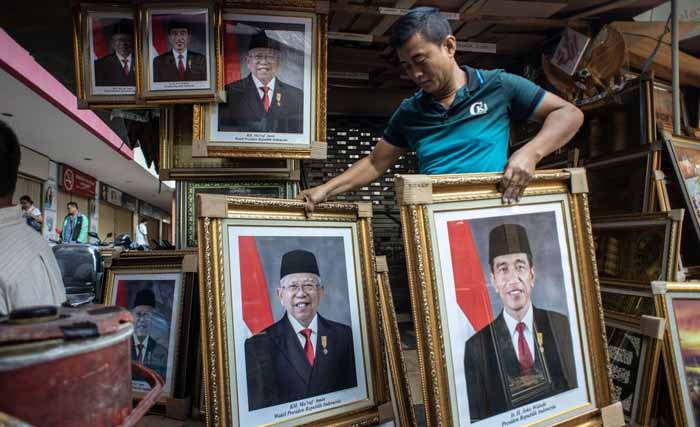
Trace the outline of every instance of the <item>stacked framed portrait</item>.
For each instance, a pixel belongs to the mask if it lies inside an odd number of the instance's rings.
[[[193,115],[194,143],[192,149],[193,157],[244,157],[301,159],[306,158],[322,159],[326,157],[326,63],[327,15],[316,12],[314,3],[292,5],[274,0],[265,0],[255,3],[260,9],[251,9],[250,3],[241,3],[235,8],[223,8],[219,33],[223,47],[222,63],[224,68],[223,79],[227,101],[223,103],[195,105]]]
[[[586,425],[600,423],[611,405],[606,342],[594,256],[585,173],[582,169],[536,172],[519,204],[503,205],[498,188],[502,174],[437,175],[397,176],[397,194],[399,199],[423,390],[428,425],[460,426]]]
[[[193,135],[192,122],[192,113],[193,107],[189,105],[175,105],[161,108],[160,145],[160,175],[162,179],[191,180],[203,180],[207,181],[245,177],[252,179],[263,176],[269,179],[283,179],[299,181],[299,161],[281,158],[267,158],[263,159],[247,158],[192,158]]]
[[[700,307],[700,285],[696,283],[654,282],[652,288],[655,298],[655,304],[658,316],[666,319],[667,326],[664,338],[663,354],[666,365],[666,375],[673,412],[674,425],[697,425],[700,421],[700,397],[698,393],[698,377],[696,337],[698,333],[698,323],[697,318]]]
[[[681,242],[681,235],[684,213],[684,209],[674,209],[667,212],[638,215],[624,215],[595,218],[593,222],[593,230],[596,247],[596,257],[599,276],[602,284],[624,284],[635,285],[639,288],[645,289],[652,280],[675,280],[679,267],[679,254]]]
[[[197,231],[196,198],[198,194],[219,194],[246,197],[255,197],[288,199],[296,196],[298,184],[294,181],[251,179],[245,180],[219,181],[216,182],[182,181],[177,182],[178,215],[184,220],[178,223],[178,242],[182,242],[181,247],[192,248],[197,247]]]
[[[371,204],[351,204],[331,203],[319,205],[312,219],[306,219],[303,201],[200,194],[198,198],[198,244],[200,256],[200,297],[202,314],[206,425],[261,426],[321,426],[366,425],[378,422],[378,405],[388,402],[382,343],[371,230]]]
[[[186,103],[223,101],[225,95],[220,84],[218,60],[216,53],[221,49],[215,36],[218,11],[209,3],[205,2],[179,3],[147,3],[137,7],[128,5],[81,4],[75,8],[73,16],[77,92],[80,108],[143,107],[165,103]]]
[[[700,239],[700,140],[693,139],[669,134],[668,132],[662,132],[666,150],[672,163],[676,181],[680,187],[688,214],[696,234]]]
[[[173,402],[190,396],[194,386],[191,381],[196,368],[195,364],[198,335],[198,326],[192,315],[197,313],[195,293],[197,277],[196,251],[135,251],[131,252],[114,252],[106,275],[104,304],[124,307],[130,310],[134,318],[134,331],[131,356],[133,360],[158,373],[164,380],[163,392],[158,401],[162,410],[166,410]],[[135,377],[133,383],[134,396],[141,399],[149,389],[148,384]]]

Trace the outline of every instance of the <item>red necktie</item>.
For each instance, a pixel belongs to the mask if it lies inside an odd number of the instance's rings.
[[[270,88],[266,86],[262,86],[260,89],[264,92],[263,99],[262,97],[263,106],[266,112],[268,112],[270,107],[269,90]]]
[[[308,328],[300,331],[300,333],[304,335],[306,339],[304,349],[308,362],[312,367],[314,363],[314,352],[313,345],[311,342],[311,338],[312,330]]]
[[[518,338],[518,357],[521,368],[522,374],[528,374],[531,370],[533,366],[533,358],[526,339],[523,332],[526,326],[523,322],[517,323],[516,329],[519,335]]]
[[[128,60],[126,59],[124,59],[123,62],[123,71],[125,76],[128,76],[129,72]]]
[[[182,81],[183,78],[184,80],[185,68],[183,60],[183,56],[180,54],[178,57],[178,71],[179,77]]]

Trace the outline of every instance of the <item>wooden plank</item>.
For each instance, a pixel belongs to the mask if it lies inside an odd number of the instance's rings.
[[[534,1],[502,0],[489,0],[479,12],[480,14],[498,16],[520,17],[547,18],[560,11],[567,6],[567,3],[553,3]]]
[[[398,20],[399,16],[391,16],[387,15],[382,17],[381,21],[374,27],[370,33],[373,35],[378,36],[384,35],[389,28]],[[400,0],[395,3],[394,7],[399,8],[407,9],[412,7],[416,2],[416,0]]]
[[[629,56],[630,61],[630,65],[639,70],[653,51],[656,45],[656,40],[647,37],[623,33]],[[700,86],[700,60],[683,52],[679,52],[680,78],[681,85]],[[670,44],[662,43],[650,68],[660,78],[668,81],[672,81],[671,52]]]

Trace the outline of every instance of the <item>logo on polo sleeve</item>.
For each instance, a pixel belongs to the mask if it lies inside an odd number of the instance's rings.
[[[485,114],[488,112],[488,107],[486,103],[481,101],[479,101],[471,105],[469,110],[471,115],[473,116],[477,116]]]

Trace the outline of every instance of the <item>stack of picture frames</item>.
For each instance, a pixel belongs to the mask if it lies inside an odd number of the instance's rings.
[[[231,158],[267,159],[280,170],[288,159],[326,158],[326,56],[328,3],[309,0],[291,2],[280,0],[261,0],[254,3],[210,0],[181,3],[128,1],[104,3],[78,3],[74,12],[74,39],[78,104],[84,108],[163,108],[166,130],[191,123],[191,141],[180,147],[161,147],[172,153],[164,157],[165,169],[179,169],[172,161],[173,156],[188,164],[195,158],[217,158],[209,167],[222,168],[249,166],[223,160]],[[184,104],[180,118],[173,104]],[[188,145],[190,153],[180,153]]]
[[[202,351],[204,357],[205,421],[208,426],[368,426],[380,423],[380,408],[391,406],[390,399],[394,398],[394,417],[403,427],[415,424],[400,350],[400,341],[392,303],[385,260],[376,268],[372,240],[372,203],[325,203],[318,205],[311,219],[306,217],[303,201],[255,198],[223,195],[197,194]]]
[[[197,367],[198,317],[197,273],[198,267],[197,252],[191,251],[153,251],[113,252],[111,264],[106,273],[105,290],[103,298],[104,304],[124,307],[131,311],[134,319],[134,334],[132,339],[131,358],[159,374],[164,380],[163,391],[154,410],[175,419],[185,419],[189,413],[190,401],[197,389],[195,381]],[[132,382],[135,399],[143,397],[149,389],[149,385],[135,377]]]
[[[588,212],[587,180],[583,168],[536,172],[518,205],[503,204],[499,190],[501,174],[482,174],[433,176],[415,175],[397,176],[397,196],[400,203],[423,395],[428,426],[625,425],[622,404],[612,400],[604,322],[601,308],[591,221]]]

